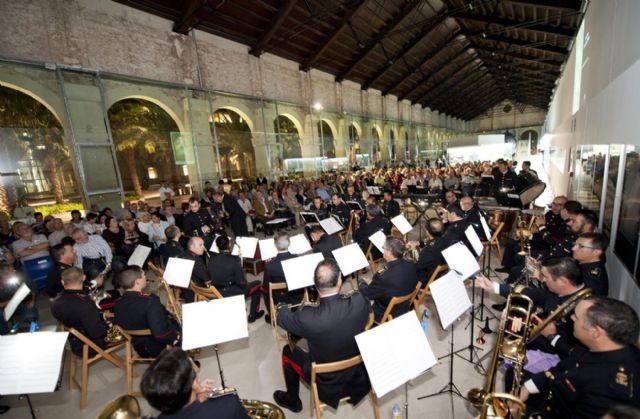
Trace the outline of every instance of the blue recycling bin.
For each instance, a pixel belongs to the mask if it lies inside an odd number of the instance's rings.
[[[49,272],[54,267],[54,262],[50,255],[23,262],[23,269],[25,276],[35,284],[39,290],[45,287],[47,277]]]

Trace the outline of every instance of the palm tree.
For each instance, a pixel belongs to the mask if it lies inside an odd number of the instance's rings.
[[[278,132],[278,141],[282,146],[282,159],[298,158],[302,156],[301,150],[299,133],[292,120],[280,114],[274,121],[274,129],[277,134]]]
[[[221,162],[227,178],[232,178],[237,174],[245,178],[255,176],[255,155],[252,141],[252,135],[249,127],[236,112],[225,109],[220,109],[214,112],[214,120]]]

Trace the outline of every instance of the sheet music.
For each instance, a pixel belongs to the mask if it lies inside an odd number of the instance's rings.
[[[278,251],[275,245],[275,242],[273,238],[269,239],[259,240],[259,247],[262,261],[265,261],[277,257]]]
[[[314,273],[318,263],[324,260],[322,253],[313,253],[310,254],[289,259],[282,261],[282,266],[289,291],[290,291],[314,285]]]
[[[34,333],[20,333],[13,335],[0,336],[0,380],[0,394],[5,395],[45,393],[54,391],[61,372],[62,356],[69,332],[36,332]]]
[[[356,242],[332,251],[333,256],[334,256],[343,275],[347,275],[369,266],[369,263],[361,249]]]
[[[247,318],[244,295],[235,296],[193,303],[183,304],[182,309],[183,320],[182,325],[182,349],[187,350],[204,347],[248,337]]]
[[[413,228],[403,214],[399,214],[399,215],[391,219],[392,224],[399,230],[402,235],[404,235],[411,231]]]
[[[476,254],[478,256],[482,255],[483,249],[484,247],[479,237],[474,228],[470,224],[465,231],[465,234]]]
[[[274,219],[269,221],[268,220],[266,224],[279,224],[288,221],[288,219],[286,218],[276,218]]]
[[[355,338],[360,351],[373,388],[379,398],[410,380],[418,376],[436,364],[437,360],[414,312],[410,312],[358,335]]]
[[[381,193],[379,187],[375,186],[367,186],[366,188],[371,195],[380,195]]]
[[[489,240],[492,238],[491,231],[484,217],[481,214],[480,218],[481,224],[483,228],[483,230],[488,241]]]
[[[330,235],[343,230],[344,228],[335,218],[331,217],[321,220],[320,219],[320,224],[327,234]]]
[[[173,257],[170,257],[165,268],[163,279],[170,285],[177,286],[183,288],[188,288],[190,283],[192,273],[195,261],[191,260]]]
[[[219,249],[216,243],[217,238],[221,236],[217,233],[214,237],[214,239],[209,251],[216,253],[220,253]],[[235,256],[239,256],[240,254],[240,248],[237,243],[233,243],[233,248],[231,254]]]
[[[359,202],[355,201],[347,201],[346,203],[349,205],[352,210],[363,210],[362,206]],[[357,208],[354,208],[355,207]]]
[[[445,259],[450,269],[455,271],[462,275],[462,279],[466,279],[480,271],[480,267],[476,259],[468,248],[464,244],[459,242],[454,244],[442,251],[442,255]]]
[[[374,245],[381,253],[384,253],[383,247],[386,240],[386,236],[383,231],[378,231],[369,237],[369,239]]]
[[[455,271],[450,270],[447,274],[437,279],[430,285],[430,289],[443,329],[447,328],[469,309],[472,305],[470,300],[462,278]]]
[[[31,292],[28,286],[24,282],[16,291],[4,309],[4,320],[8,322],[20,304]]]
[[[300,215],[307,224],[310,223],[320,223],[320,220],[315,212],[300,212]]]
[[[256,252],[256,248],[258,244],[258,239],[254,237],[235,237],[235,243],[239,248],[239,253],[245,258],[251,258],[251,259],[255,256]],[[234,248],[235,251],[235,245]]]
[[[312,250],[311,245],[303,233],[290,237],[290,244],[288,249],[290,253],[296,255],[300,255],[308,252]]]
[[[152,249],[149,247],[142,245],[137,245],[134,251],[131,255],[128,261],[128,266],[135,265],[141,267],[143,266]]]

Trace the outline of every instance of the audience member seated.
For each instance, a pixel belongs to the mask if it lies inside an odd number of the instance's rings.
[[[127,260],[121,256],[114,256],[108,243],[99,235],[88,235],[82,228],[76,228],[71,235],[76,242],[74,246],[76,254],[75,266],[81,269],[86,273],[89,280],[93,280],[100,275],[106,272],[109,264],[115,278],[118,274],[127,264]]]
[[[62,239],[68,235],[64,230],[64,225],[63,221],[59,218],[54,218],[51,222],[51,232],[48,237],[48,241],[52,247],[56,245],[61,243]]]
[[[26,224],[20,223],[14,230],[18,238],[19,239],[12,243],[11,248],[13,255],[23,263],[27,261],[49,256],[49,242],[45,236],[41,234],[33,234],[32,228]]]

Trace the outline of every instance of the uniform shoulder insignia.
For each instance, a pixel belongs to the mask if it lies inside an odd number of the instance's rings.
[[[376,273],[381,274],[385,272],[388,268],[388,267],[385,263],[385,265],[379,268],[376,272]]]
[[[359,293],[359,291],[357,290],[352,290],[348,292],[347,293],[341,294],[341,298],[345,299],[349,299],[350,298],[355,294]]]
[[[629,377],[623,366],[619,366],[617,373],[616,371],[615,380],[615,384],[622,387],[627,388],[629,387]]]
[[[597,268],[597,267],[590,270],[590,274],[594,276],[600,276],[601,272],[600,268]]]
[[[319,306],[320,304],[319,302],[309,301],[303,301],[300,306],[300,310],[301,310],[307,307],[315,308]]]

